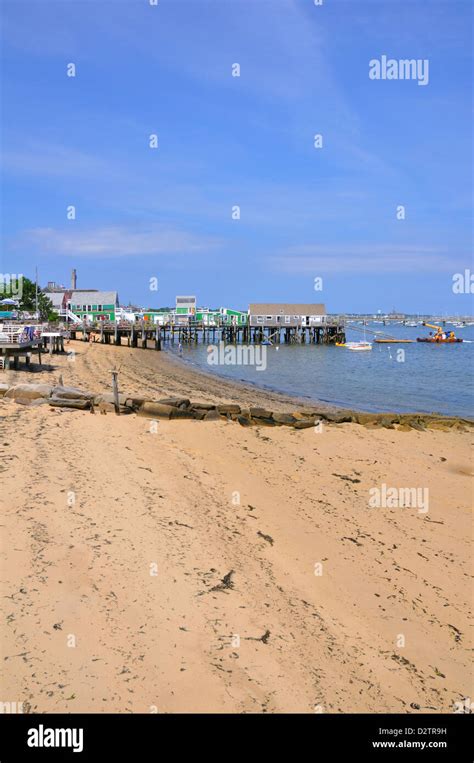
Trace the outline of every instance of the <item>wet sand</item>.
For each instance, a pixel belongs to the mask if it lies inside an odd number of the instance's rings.
[[[50,712],[453,712],[454,703],[472,695],[470,649],[471,432],[372,430],[353,424],[325,426],[322,431],[259,427],[244,428],[232,422],[160,421],[155,426],[145,418],[25,406],[0,399],[1,453],[4,504],[2,559],[3,598],[2,651],[2,700],[23,702],[25,711]],[[299,407],[291,398],[198,373],[163,353],[75,343],[76,361],[54,355],[43,373],[5,372],[2,381],[57,382],[60,373],[65,383],[98,391],[110,388],[110,368],[120,365],[119,384],[123,391],[160,397],[177,394],[197,400],[248,403],[286,411]],[[422,513],[415,508],[369,508],[369,490],[382,485],[429,489],[429,511]]]

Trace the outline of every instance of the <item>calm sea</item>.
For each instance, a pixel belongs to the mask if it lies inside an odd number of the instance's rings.
[[[258,371],[255,367],[242,365],[208,365],[207,345],[182,346],[182,360],[201,368],[223,376],[317,401],[323,401],[339,406],[369,411],[432,412],[469,417],[473,416],[474,390],[474,325],[455,330],[466,342],[453,345],[406,344],[374,345],[371,352],[352,352],[344,348],[310,345],[283,345],[266,347],[266,369]],[[399,325],[387,327],[369,323],[368,328],[375,330],[384,330],[399,338],[414,338],[428,335],[429,330],[424,326],[410,327]],[[364,339],[359,327],[357,332],[348,328],[347,341]],[[404,349],[404,361],[397,360],[399,349]],[[175,353],[179,352],[176,344],[168,349]]]

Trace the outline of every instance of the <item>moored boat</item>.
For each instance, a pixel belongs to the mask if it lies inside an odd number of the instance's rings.
[[[431,343],[435,344],[456,343],[462,343],[464,339],[455,337],[454,338],[448,337],[444,339],[442,338],[438,338],[434,337],[429,337],[417,338],[416,342]]]

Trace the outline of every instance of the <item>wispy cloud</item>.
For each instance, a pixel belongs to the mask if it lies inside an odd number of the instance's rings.
[[[1,163],[2,171],[22,175],[36,175],[47,178],[55,177],[96,179],[105,173],[109,180],[113,170],[113,165],[96,154],[56,143],[37,141],[31,141],[20,147],[8,150],[3,153]]]
[[[145,228],[132,228],[121,226],[107,226],[86,230],[72,230],[48,228],[37,228],[29,230],[20,235],[12,244],[12,249],[29,248],[32,253],[43,256],[52,255],[59,255],[79,257],[110,258],[131,256],[174,255],[199,253],[214,250],[219,244],[217,239],[193,234],[188,232],[170,229],[163,226],[155,225]]]
[[[452,272],[454,268],[462,266],[463,258],[458,255],[454,256],[445,250],[437,247],[414,244],[401,245],[381,243],[380,244],[332,245],[305,245],[290,247],[268,260],[269,264],[275,270],[288,273],[317,275],[321,273],[393,273],[397,274],[406,273],[414,274],[422,272]]]

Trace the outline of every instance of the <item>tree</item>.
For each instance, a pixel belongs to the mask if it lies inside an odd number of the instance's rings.
[[[21,295],[19,309],[23,311],[36,312],[36,284],[29,279],[23,276]],[[52,303],[47,296],[38,286],[38,306],[39,318],[42,320],[54,321],[58,319],[58,315],[54,310]]]

